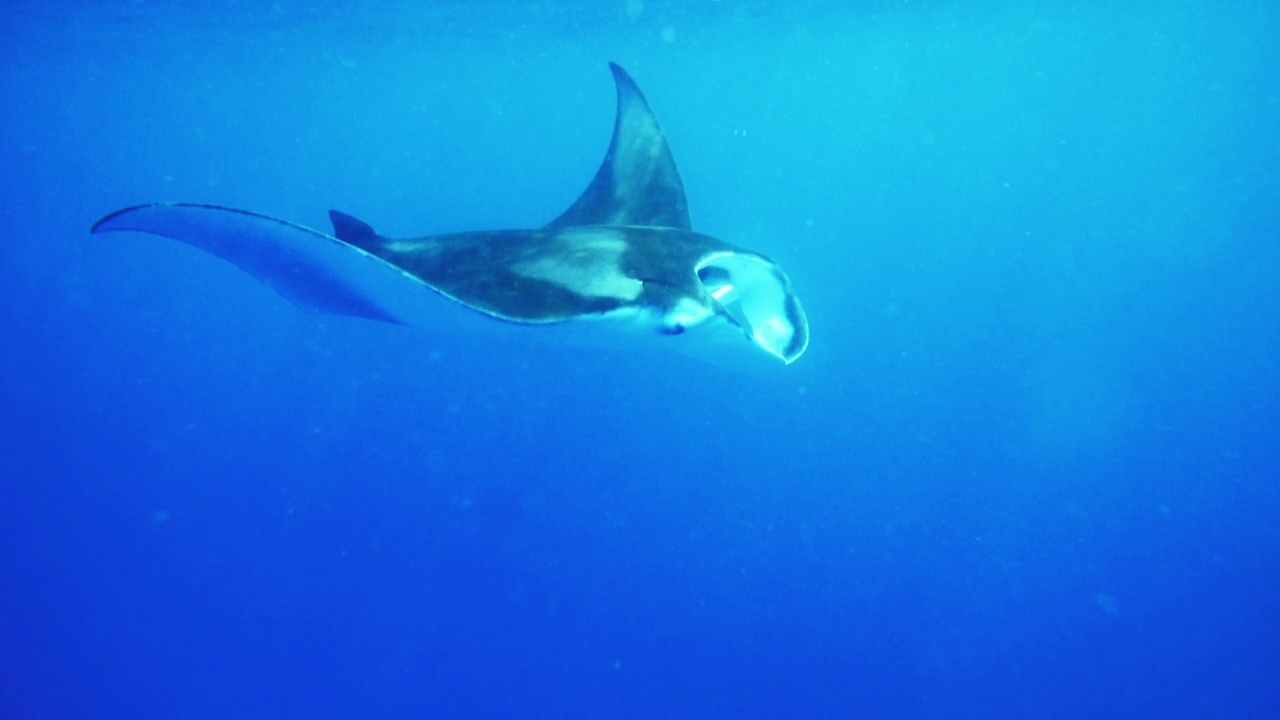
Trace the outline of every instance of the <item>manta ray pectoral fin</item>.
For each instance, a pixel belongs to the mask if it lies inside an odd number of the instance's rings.
[[[685,190],[661,127],[636,83],[619,65],[609,63],[617,89],[617,110],[611,144],[594,178],[574,204],[548,225],[550,229],[592,225],[665,227],[689,230],[691,226]]]
[[[121,231],[143,232],[179,240],[224,259],[270,286],[281,295],[303,309],[413,325],[421,324],[426,305],[440,302],[435,292],[402,270],[346,242],[293,223],[246,211],[198,204],[153,204],[124,209],[102,218],[91,229],[92,234]]]

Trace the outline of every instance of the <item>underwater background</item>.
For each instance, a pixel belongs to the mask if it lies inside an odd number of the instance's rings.
[[[1280,717],[1280,279],[1280,6],[1268,1],[1003,2],[911,1],[35,2],[7,2],[0,37],[0,715],[6,718],[269,717]],[[248,208],[326,231],[329,207],[352,213],[392,236],[544,224],[569,205],[592,177],[608,144],[615,103],[608,60],[630,70],[662,123],[689,193],[695,229],[771,255],[788,271],[813,326],[809,353],[777,373],[741,374],[683,357],[654,336],[637,351],[562,346],[478,317],[476,332],[422,330],[301,312],[235,267],[174,241],[134,234],[87,235],[94,220],[125,205],[175,200]]]

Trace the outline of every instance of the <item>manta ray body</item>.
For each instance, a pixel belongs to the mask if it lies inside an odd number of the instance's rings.
[[[709,338],[716,354],[747,352],[788,365],[800,357],[808,345],[808,321],[785,273],[767,257],[692,230],[684,188],[662,130],[636,84],[620,66],[610,64],[617,90],[617,113],[611,145],[595,177],[575,203],[546,226],[534,229],[460,232],[409,239],[389,239],[354,217],[332,210],[333,235],[248,211],[188,203],[150,204],[123,209],[98,220],[91,232],[135,231],[178,239],[237,265],[303,309],[431,328],[442,297],[497,320],[536,326],[563,325],[585,320],[638,320],[687,350]],[[691,354],[707,355],[704,346]]]

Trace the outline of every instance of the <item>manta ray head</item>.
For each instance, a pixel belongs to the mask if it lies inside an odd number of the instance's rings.
[[[776,263],[762,255],[745,251],[719,251],[704,257],[695,267],[698,278],[716,313],[738,328],[758,347],[788,364],[799,358],[808,346],[808,324],[802,306],[792,290],[789,280]]]

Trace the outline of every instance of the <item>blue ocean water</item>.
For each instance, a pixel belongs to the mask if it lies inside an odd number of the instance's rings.
[[[0,42],[0,432],[0,715],[7,718],[270,717],[1280,717],[1280,437],[1280,190],[1280,8],[1269,2],[612,2],[132,2],[8,2]],[[140,235],[88,236],[93,221],[123,206],[173,199],[248,208],[323,229],[331,206],[356,214],[392,236],[542,224],[567,207],[591,178],[607,145],[614,107],[608,60],[632,72],[664,126],[689,193],[696,228],[777,258],[806,304],[814,337],[807,356],[777,373],[739,374],[666,352],[561,346],[505,329],[440,333],[303,313],[233,267],[178,243]]]

